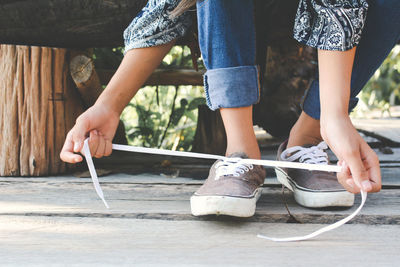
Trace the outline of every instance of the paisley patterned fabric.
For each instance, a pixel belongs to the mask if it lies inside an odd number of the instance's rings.
[[[325,50],[331,50],[344,51],[352,48],[358,44],[365,22],[368,6],[367,0],[300,0],[295,20],[294,31],[294,38],[300,42],[312,47]],[[180,0],[149,0],[147,4],[125,30],[123,35],[125,44],[125,48],[124,55],[129,49],[155,46],[167,43],[177,38],[183,37],[191,24],[191,15],[188,11],[176,18],[170,18],[169,13],[176,7]]]
[[[177,38],[184,36],[192,21],[189,12],[186,12],[175,18],[170,18],[169,14],[178,4],[181,0],[149,0],[147,4],[124,31],[123,35],[125,46],[124,54],[131,49],[155,46],[165,44]]]
[[[324,50],[331,50],[344,51],[352,48],[358,44],[361,37],[362,30],[365,23],[368,6],[367,0],[300,0],[296,16],[294,30],[294,38],[300,42],[313,47]]]

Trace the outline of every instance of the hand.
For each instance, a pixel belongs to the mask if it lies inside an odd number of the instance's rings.
[[[333,118],[325,118],[321,117],[321,134],[323,138],[338,158],[339,159],[339,163],[342,167],[342,172],[338,173],[338,181],[350,192],[355,193],[359,193],[361,189],[367,192],[378,192],[381,188],[381,175],[379,163],[379,160],[376,154],[362,138],[352,124],[349,116]]]
[[[86,138],[89,137],[89,145],[91,153],[94,157],[99,158],[105,156],[109,156],[112,152],[112,140],[115,134],[119,121],[119,114],[104,105],[96,104],[78,117],[74,126],[67,135],[64,145],[60,154],[60,158],[64,161],[70,163],[75,163],[83,161],[83,157],[77,153],[81,152],[83,148],[83,143]]]

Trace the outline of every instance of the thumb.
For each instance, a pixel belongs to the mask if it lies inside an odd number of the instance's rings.
[[[88,120],[84,118],[78,118],[74,127],[72,138],[74,145],[74,152],[79,152],[82,150],[83,144],[87,134],[90,130],[89,120]]]
[[[369,180],[368,173],[364,166],[364,165],[361,159],[361,155],[359,151],[356,152],[358,153],[353,153],[346,159],[344,159],[348,166],[351,172],[352,177],[356,186],[360,188],[362,190],[367,192],[371,190],[372,186]]]

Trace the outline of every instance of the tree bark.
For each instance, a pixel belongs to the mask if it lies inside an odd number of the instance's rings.
[[[0,116],[1,120],[0,129],[0,176],[39,176],[63,173],[68,167],[60,160],[59,155],[67,132],[73,125],[77,116],[83,111],[83,105],[70,77],[68,65],[68,50],[64,49],[7,45],[0,45],[0,96]]]
[[[5,44],[13,44],[37,46],[46,46],[68,48],[104,47],[109,46],[114,47],[123,45],[123,31],[142,8],[146,4],[146,0],[42,0],[0,0],[0,43]]]

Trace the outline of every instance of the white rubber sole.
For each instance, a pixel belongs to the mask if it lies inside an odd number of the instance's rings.
[[[293,192],[296,202],[301,205],[305,207],[312,208],[337,207],[349,207],[353,206],[354,202],[354,194],[348,192],[344,190],[338,191],[326,191],[320,192],[314,191],[304,190],[300,188],[285,174],[281,171],[275,170],[277,177],[278,181],[286,187]]]
[[[222,196],[199,196],[193,195],[190,200],[191,206],[191,211],[194,216],[213,215],[225,215],[239,217],[250,217],[254,215],[256,207],[256,203],[262,192],[262,188],[258,188],[255,193],[255,196],[252,198],[245,198]]]

